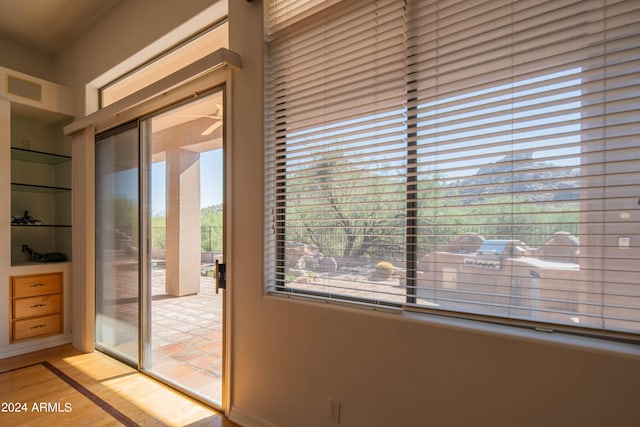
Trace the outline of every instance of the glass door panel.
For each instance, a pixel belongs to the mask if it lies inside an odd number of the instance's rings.
[[[95,149],[96,167],[96,348],[111,353],[137,367],[138,362],[139,334],[139,194],[138,190],[139,174],[139,136],[138,127],[134,124],[97,137]]]
[[[146,269],[145,299],[148,309],[144,310],[145,323],[142,368],[151,374],[199,398],[220,406],[222,401],[222,293],[216,294],[214,272],[216,260],[223,262],[223,92],[219,91],[154,116],[142,123],[147,182],[144,186],[148,224],[146,231],[150,244],[144,264]]]

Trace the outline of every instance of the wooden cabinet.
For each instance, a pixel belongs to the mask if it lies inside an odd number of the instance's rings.
[[[10,277],[11,307],[11,342],[63,333],[63,300],[62,296],[63,286],[63,273],[50,273],[45,274],[22,276],[14,276]]]

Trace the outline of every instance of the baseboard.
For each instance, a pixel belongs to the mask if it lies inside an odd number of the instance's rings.
[[[243,427],[278,427],[277,425],[263,419],[254,415],[249,412],[237,407],[238,406],[232,406],[228,418],[233,422]]]
[[[0,350],[0,359],[16,356],[57,346],[71,343],[72,339],[71,334],[63,334],[41,339],[20,343],[10,344],[8,348]]]

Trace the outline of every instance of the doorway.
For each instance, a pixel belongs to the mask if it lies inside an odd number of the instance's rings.
[[[222,407],[224,320],[224,294],[216,290],[216,262],[224,264],[224,90],[218,89],[96,137],[96,347],[181,390],[213,406]]]

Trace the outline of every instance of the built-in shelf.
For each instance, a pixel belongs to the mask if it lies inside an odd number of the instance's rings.
[[[5,96],[0,96],[0,167],[2,182],[0,186],[0,233],[1,251],[0,276],[5,282],[0,297],[4,316],[3,333],[0,340],[0,358],[39,350],[70,342],[71,311],[68,295],[72,270],[72,243],[73,239],[72,198],[74,191],[72,176],[72,138],[65,135],[61,128],[72,120],[73,98],[68,88],[0,67],[0,90]],[[1,90],[14,76],[41,87],[42,98],[38,101],[15,91]],[[23,245],[32,251],[23,250]]]
[[[24,149],[23,148],[11,147],[11,159],[17,160],[40,163],[44,164],[53,165],[57,165],[71,160],[71,157],[64,155],[55,154],[32,150]]]
[[[11,159],[11,181],[10,185],[11,203],[11,266],[22,265],[31,261],[22,251],[23,244],[39,254],[62,253],[68,258],[71,254],[71,168],[72,158],[66,154],[69,149],[68,141],[62,136],[60,125],[41,120],[29,114],[21,114],[21,110],[12,106],[10,155]],[[29,217],[21,221],[24,216]]]

